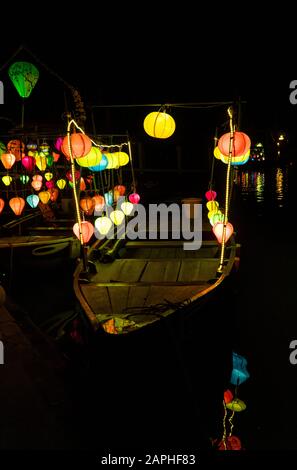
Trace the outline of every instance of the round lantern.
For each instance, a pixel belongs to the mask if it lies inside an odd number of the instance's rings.
[[[57,179],[57,184],[58,188],[62,190],[63,189],[65,188],[66,184],[66,180],[64,179],[59,179],[58,181]]]
[[[223,222],[217,222],[212,228],[212,230],[216,237],[219,243],[222,243],[223,233],[223,229],[224,225]],[[233,233],[234,230],[232,224],[228,222],[227,222],[226,226],[225,237],[225,242],[227,242]]]
[[[21,215],[25,205],[25,200],[21,197],[15,197],[9,200],[9,205],[13,211],[17,216]]]
[[[140,200],[140,197],[138,193],[133,193],[129,195],[129,201],[133,204],[138,204]]]
[[[106,156],[107,155],[102,154],[102,156],[101,160],[99,164],[95,166],[91,166],[89,169],[92,171],[97,172],[102,171],[106,169],[108,165],[108,160]]]
[[[226,405],[227,408],[233,411],[238,412],[242,411],[246,409],[246,404],[241,400],[237,398],[228,403]]]
[[[78,158],[83,157],[89,153],[92,147],[92,143],[89,137],[82,133],[73,133],[70,137],[70,142],[72,153],[73,158]],[[68,137],[66,136],[63,140],[61,147],[61,152],[65,155],[67,159],[70,159],[70,155],[68,145]]]
[[[121,204],[121,209],[126,216],[130,215],[133,210],[134,206],[131,202],[126,201]]]
[[[115,225],[120,225],[123,221],[125,217],[125,214],[120,210],[115,210],[110,213],[110,218]]]
[[[38,195],[40,200],[43,204],[47,204],[48,203],[50,199],[50,195],[49,191],[40,191]]]
[[[7,147],[8,152],[14,154],[16,158],[16,161],[19,161],[23,155],[24,149],[25,151],[25,147],[24,143],[19,140],[12,140],[8,142]]]
[[[82,235],[83,243],[88,243],[89,239],[90,240],[94,233],[94,227],[90,222],[86,221],[81,221],[81,231]],[[73,231],[77,238],[80,240],[80,232],[79,225],[77,222],[73,227]]]
[[[232,157],[231,164],[232,165],[242,165],[246,163],[249,159],[250,154],[250,150],[249,149],[246,153],[246,154],[238,156],[239,157]],[[221,161],[226,164],[228,164],[228,157],[221,154]]]
[[[217,196],[217,193],[216,192],[212,190],[208,190],[205,194],[205,196],[208,201],[215,200]]]
[[[168,114],[164,112],[152,112],[146,116],[143,123],[145,131],[149,136],[157,138],[168,138],[174,133],[175,129],[175,122],[173,118]]]
[[[5,205],[5,201],[1,198],[0,199],[0,214],[1,214]]]
[[[30,194],[32,195],[27,196],[26,200],[28,203],[32,208],[36,208],[38,205],[40,200],[38,196],[34,194]]]
[[[97,147],[93,146],[88,154],[83,157],[77,158],[76,161],[80,166],[85,167],[91,167],[99,165],[102,158],[101,150]]]
[[[123,152],[114,152],[112,155],[116,157],[117,161],[119,166],[124,166],[129,163],[129,155],[127,153]]]
[[[92,198],[95,204],[95,211],[100,211],[104,208],[105,204],[105,200],[103,196],[99,195],[94,195],[93,198]]]
[[[221,159],[221,155],[222,155],[218,147],[219,146],[216,146],[213,153],[214,153],[215,158],[219,160]]]
[[[86,215],[91,215],[94,211],[95,205],[95,201],[90,197],[85,197],[80,200],[80,206]]]
[[[7,175],[6,175],[2,177],[2,180],[5,185],[5,186],[9,186],[11,184],[12,180],[11,176]]]
[[[232,154],[233,157],[240,156],[246,154],[250,147],[251,143],[250,139],[246,134],[242,132],[237,131],[233,133]],[[219,151],[225,156],[229,156],[230,133],[226,133],[219,139],[218,144]]]
[[[113,190],[118,192],[119,196],[123,196],[125,194],[126,188],[124,185],[117,185],[113,188],[115,189]]]
[[[112,169],[119,168],[119,160],[118,153],[116,152],[112,153],[105,153],[105,155],[108,161],[107,169]]]
[[[111,220],[107,217],[105,216],[104,216],[97,218],[95,221],[95,226],[97,230],[98,230],[100,234],[105,235],[108,233],[112,226],[113,225]]]
[[[16,160],[16,158],[14,154],[10,153],[3,153],[1,157],[1,159],[3,166],[7,169],[11,169]]]
[[[21,161],[22,164],[28,172],[32,172],[35,166],[36,162],[35,158],[31,156],[24,156]]]
[[[29,176],[27,175],[20,175],[20,178],[19,178],[22,184],[25,184],[29,182]]]

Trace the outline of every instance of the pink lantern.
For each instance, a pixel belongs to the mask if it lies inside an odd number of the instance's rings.
[[[232,146],[232,156],[234,157],[244,155],[247,153],[250,148],[251,143],[250,138],[244,132],[235,131]],[[226,133],[219,139],[218,143],[218,147],[220,151],[223,155],[228,156],[229,154],[230,137],[230,133]]]
[[[212,228],[212,230],[216,237],[219,243],[222,243],[223,235],[223,231],[224,223],[222,222],[217,222]],[[228,222],[226,225],[225,240],[225,242],[227,242],[233,233],[234,229],[231,223]]]
[[[30,156],[24,156],[21,161],[22,165],[25,167],[28,172],[32,172],[35,166],[36,162],[34,157]]]
[[[46,181],[46,182],[45,184],[48,189],[50,189],[54,188],[54,183],[51,179],[51,181]]]
[[[138,204],[140,200],[140,197],[138,193],[133,193],[129,195],[129,201],[134,204]]]
[[[25,201],[23,198],[19,197],[15,197],[9,200],[9,205],[13,211],[17,216],[21,215],[22,212],[25,206]]]
[[[34,175],[32,178],[32,182],[31,184],[33,188],[37,191],[39,191],[41,189],[42,185],[42,179],[43,179],[41,175]]]
[[[5,205],[5,201],[1,198],[0,199],[0,214],[1,214]]]
[[[212,190],[208,190],[205,194],[206,199],[209,201],[215,200],[217,196],[217,193],[216,192]]]
[[[61,147],[63,142],[63,137],[58,137],[54,145],[55,145],[55,147],[58,151],[59,152],[61,151]]]
[[[88,242],[94,233],[94,227],[90,222],[86,221],[82,221],[81,224],[81,229],[83,241],[83,243],[88,243]],[[80,234],[79,225],[77,222],[73,227],[73,231],[77,238],[80,240]]]

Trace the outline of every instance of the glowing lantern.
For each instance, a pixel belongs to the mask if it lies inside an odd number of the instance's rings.
[[[40,200],[43,204],[47,204],[48,203],[50,199],[50,195],[49,191],[41,191],[38,195]]]
[[[238,156],[239,157],[233,157],[232,156],[231,165],[241,165],[246,163],[249,159],[250,154],[250,150],[249,149],[246,153],[246,154]],[[221,154],[221,161],[226,164],[228,164],[228,157]]]
[[[16,158],[16,161],[18,161],[22,158],[25,147],[24,143],[19,140],[12,140],[8,142],[7,147],[8,152],[14,154]]]
[[[108,161],[107,169],[111,169],[118,168],[119,166],[119,162],[118,153],[114,152],[115,153],[106,153],[105,155]]]
[[[213,153],[214,153],[215,158],[220,160],[221,159],[221,155],[222,155],[218,147],[219,146],[216,146]]]
[[[175,129],[175,122],[173,118],[168,114],[164,112],[152,112],[146,116],[143,123],[145,132],[151,137],[160,138],[168,138],[174,133]]]
[[[50,199],[53,203],[54,202],[57,200],[59,194],[59,190],[56,188],[50,188],[48,192],[50,193]]]
[[[53,174],[50,172],[46,172],[44,175],[46,180],[49,181],[53,178]]]
[[[102,157],[100,162],[99,165],[89,167],[90,170],[96,172],[102,171],[106,169],[108,165],[108,160],[106,156],[107,155],[102,154]]]
[[[32,178],[32,182],[31,184],[33,188],[37,191],[39,191],[41,189],[42,185],[42,179],[43,179],[41,175],[34,175]]]
[[[101,211],[105,205],[105,200],[103,196],[99,195],[96,195],[92,198],[95,204],[95,211]]]
[[[29,179],[29,176],[27,175],[20,175],[20,181],[23,183],[21,184],[25,184],[28,183]]]
[[[66,184],[66,180],[64,179],[60,179],[58,180],[57,181],[57,185],[59,189],[63,190],[65,188]]]
[[[39,76],[39,72],[37,68],[32,64],[28,62],[16,62],[9,67],[8,72],[9,76],[15,87],[17,91],[22,98],[28,98],[30,95],[38,80]]]
[[[114,188],[114,190],[118,192],[120,196],[123,196],[125,194],[126,188],[124,185],[116,185]]]
[[[80,180],[80,189],[81,191],[85,191],[86,189],[86,185],[83,177],[81,177]]]
[[[73,133],[70,137],[70,141],[72,153],[73,158],[78,158],[83,157],[89,153],[92,147],[92,143],[89,137],[82,133]],[[61,150],[68,160],[70,156],[68,145],[68,137],[66,136],[63,140],[61,147]]]
[[[217,196],[217,193],[215,191],[211,190],[210,190],[206,192],[205,195],[205,196],[208,201],[215,200]]]
[[[226,404],[229,403],[233,400],[233,394],[228,388],[224,393],[224,401]]]
[[[134,206],[131,202],[126,201],[121,204],[121,209],[126,216],[130,215],[133,210]]]
[[[50,150],[50,146],[47,142],[43,142],[40,146],[40,148],[39,146],[41,152],[42,152],[46,155],[48,154]]]
[[[110,205],[110,207],[113,203],[113,195],[112,191],[110,191],[105,193],[104,192],[104,196],[106,205]]]
[[[19,197],[15,197],[9,200],[9,205],[13,211],[17,216],[21,215],[25,205],[25,201],[23,198]]]
[[[220,441],[217,445],[218,450],[223,451],[237,451],[242,449],[242,445],[240,440],[237,436],[231,435],[232,436],[227,436],[225,440]]]
[[[2,177],[2,180],[5,185],[8,186],[10,185],[12,180],[11,176],[7,175],[6,175]]]
[[[60,158],[60,154],[55,152],[52,152],[52,154],[54,162],[57,162],[59,159]]]
[[[243,155],[247,153],[250,148],[251,143],[250,139],[246,134],[242,132],[236,131],[234,134],[232,145],[232,156],[234,157]],[[230,133],[226,133],[219,139],[218,144],[219,151],[224,155],[227,156],[229,155]]]
[[[117,162],[119,166],[123,166],[127,164],[128,163],[130,159],[128,154],[124,152],[114,152],[112,155],[115,157]]]
[[[72,172],[69,170],[66,174],[67,179],[71,182],[72,182]],[[77,182],[80,177],[80,173],[77,169],[75,172],[75,179]]]
[[[129,195],[129,201],[133,204],[138,204],[140,200],[140,197],[138,193],[133,193]]]
[[[115,225],[120,225],[123,221],[125,217],[124,213],[120,210],[115,210],[110,213],[110,218]]]
[[[100,234],[105,235],[108,233],[112,226],[113,225],[111,220],[107,217],[105,216],[104,216],[97,218],[95,221],[95,226],[97,230],[98,230]]]
[[[81,221],[81,231],[82,235],[83,243],[88,243],[89,239],[90,240],[94,233],[94,227],[90,222],[86,221]],[[73,231],[77,238],[80,240],[80,232],[79,225],[77,222],[73,227]]]
[[[49,154],[44,155],[46,156],[46,158],[47,166],[50,167],[53,165],[54,160],[54,156]]]
[[[54,145],[55,145],[55,147],[58,151],[59,152],[61,151],[61,147],[63,142],[63,137],[58,137]]]
[[[216,201],[208,201],[206,205],[207,209],[210,211],[214,211],[214,210],[218,209],[219,205],[220,204]]]
[[[27,196],[26,200],[28,203],[32,208],[36,208],[38,206],[39,202],[39,200],[40,200],[38,196],[34,194]]]
[[[1,159],[3,166],[7,169],[11,169],[16,160],[16,158],[14,154],[10,153],[3,153],[1,157]]]
[[[211,224],[214,225],[218,222],[223,222],[224,220],[224,214],[220,211],[219,211],[215,213],[210,220]],[[228,221],[227,219],[226,222]]]
[[[223,222],[218,222],[213,226],[212,230],[216,237],[219,243],[222,243],[223,233],[223,229],[224,225]],[[228,222],[226,225],[225,238],[225,242],[227,242],[233,233],[234,230],[232,224]]]
[[[22,164],[28,172],[32,172],[35,166],[36,162],[34,157],[30,156],[24,156],[21,161]]]
[[[241,400],[237,398],[234,399],[234,400],[226,404],[226,407],[231,410],[236,412],[240,412],[245,410],[246,408],[246,404]]]
[[[35,157],[37,167],[38,167],[40,171],[44,171],[45,170],[47,165],[47,161],[46,156],[42,155],[41,155],[41,153]]]
[[[89,153],[83,157],[75,159],[79,166],[86,167],[91,167],[99,165],[100,162],[102,158],[101,150],[97,147],[93,146],[92,147]]]
[[[85,197],[87,198],[82,198],[80,201],[80,205],[81,209],[86,213],[84,214],[90,215],[93,213],[95,206],[95,201],[90,197]]]
[[[5,201],[1,198],[0,199],[0,214],[1,214],[5,205]]]
[[[230,382],[234,385],[239,385],[249,378],[249,374],[246,367],[247,367],[247,360],[242,356],[234,352],[232,353],[233,367]]]
[[[54,188],[54,181],[50,180],[52,181],[46,181],[46,182],[45,184],[48,189],[50,189]]]

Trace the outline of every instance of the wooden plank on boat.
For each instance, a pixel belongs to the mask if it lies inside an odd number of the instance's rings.
[[[133,265],[127,258],[122,260],[116,260],[111,263],[97,263],[97,272],[92,278],[92,282],[99,283],[107,283],[115,281],[120,282],[130,281],[131,282],[137,282],[139,279],[144,269],[147,262],[144,260],[133,260]]]
[[[111,304],[113,315],[119,316],[118,315],[122,314],[122,311],[126,308],[128,299],[129,291],[129,287],[120,287],[122,288],[114,287],[108,287],[108,292]]]
[[[167,260],[163,261],[152,261],[148,262],[144,271],[141,277],[141,282],[172,282],[176,281],[179,272],[180,266],[181,261],[177,260]]]
[[[150,287],[151,286],[143,286],[137,285],[139,286],[134,286],[130,287],[130,288],[128,296],[127,307],[143,307],[147,299],[149,293]]]
[[[204,283],[200,285],[192,286],[152,286],[149,293],[148,297],[145,303],[146,306],[161,304],[166,304],[166,301],[173,304],[185,301],[191,297],[195,294],[205,289],[206,287]],[[168,309],[170,309],[170,305],[168,305]]]
[[[205,260],[201,259],[183,259],[182,262],[179,276],[178,281],[184,281],[182,282],[193,281],[206,281],[215,278],[217,268],[219,264],[219,259],[209,259]]]
[[[85,298],[86,298],[88,303],[95,314],[110,315],[112,314],[112,308],[108,291],[108,287],[98,287],[95,289],[92,288],[92,285],[88,284],[83,284],[85,285],[81,285],[81,289]]]

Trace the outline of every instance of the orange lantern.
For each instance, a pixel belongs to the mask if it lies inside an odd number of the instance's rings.
[[[8,142],[7,147],[8,152],[14,154],[15,158],[16,156],[16,161],[19,161],[24,155],[25,146],[24,143],[19,140],[12,140]]]
[[[95,201],[90,197],[85,197],[87,198],[82,198],[80,201],[80,205],[81,209],[85,212],[86,215],[90,215],[93,213],[95,206]]]
[[[232,156],[240,156],[246,154],[250,148],[251,142],[249,137],[244,132],[235,131],[233,135],[232,150]],[[230,133],[226,133],[218,140],[218,146],[219,150],[223,155],[227,156],[229,155],[230,137]]]
[[[42,185],[42,179],[43,179],[41,175],[35,175],[32,177],[32,181],[31,186],[37,191],[39,191],[41,189]]]
[[[5,201],[1,198],[0,199],[0,214],[1,214],[5,205]]]
[[[22,212],[25,206],[25,201],[23,198],[19,197],[15,197],[9,200],[9,205],[13,211],[17,216],[21,215]]]
[[[84,156],[88,154],[92,147],[92,143],[89,137],[82,133],[73,133],[70,137],[70,142],[72,153],[73,158],[79,158]],[[66,136],[63,140],[61,147],[61,150],[68,160],[70,159],[70,155],[68,145],[68,137]]]
[[[105,204],[105,200],[103,196],[100,195],[96,195],[92,198],[95,204],[95,211],[101,211],[103,208]]]
[[[42,191],[38,194],[39,198],[43,204],[47,204],[49,202],[50,198],[50,192],[48,191]]]
[[[50,199],[53,203],[54,202],[57,200],[59,194],[59,190],[56,188],[50,188],[48,191],[50,195]]]
[[[16,158],[14,154],[10,153],[3,153],[1,157],[1,159],[3,166],[7,169],[11,169],[16,160]]]
[[[222,222],[217,222],[212,228],[212,230],[216,237],[219,243],[222,243],[223,235],[223,231],[224,223]],[[234,230],[232,225],[229,221],[226,225],[225,238],[225,242],[227,242],[233,233]]]
[[[85,191],[86,189],[86,185],[83,177],[81,177],[80,180],[80,191]]]
[[[81,231],[82,235],[83,243],[87,243],[90,239],[94,233],[94,227],[90,222],[86,221],[82,221],[81,224]],[[80,240],[80,234],[79,225],[77,222],[73,227],[73,231],[77,238]]]

